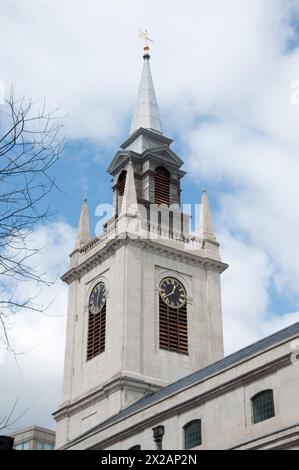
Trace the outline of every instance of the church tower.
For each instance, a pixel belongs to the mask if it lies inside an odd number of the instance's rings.
[[[150,66],[149,48],[147,43],[144,47],[143,68],[131,130],[128,138],[120,147],[107,170],[112,177],[114,216],[106,223],[102,234],[91,240],[90,233],[87,200],[83,202],[75,247],[70,256],[70,267],[62,278],[69,286],[68,312],[63,393],[62,405],[54,414],[57,424],[57,446],[59,447],[115,414],[136,400],[223,357],[223,341],[220,286],[220,275],[228,266],[221,261],[218,242],[215,236],[206,192],[202,194],[199,232],[197,237],[189,233],[189,215],[182,212],[180,196],[180,181],[186,174],[181,168],[184,162],[170,147],[173,141],[163,134]]]

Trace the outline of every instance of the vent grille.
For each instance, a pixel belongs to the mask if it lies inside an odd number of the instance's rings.
[[[170,307],[164,303],[160,297],[159,302],[159,312],[160,348],[184,354],[188,354],[188,336],[187,313],[187,306],[186,304],[179,309]]]
[[[170,175],[167,169],[163,167],[159,167],[156,169],[155,176],[155,204],[163,204],[170,205]]]
[[[87,360],[89,360],[101,353],[105,350],[106,321],[106,303],[100,312],[96,314],[89,313],[88,322],[88,329],[87,352]]]

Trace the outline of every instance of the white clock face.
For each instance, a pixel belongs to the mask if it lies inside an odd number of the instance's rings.
[[[96,314],[100,312],[105,304],[106,300],[106,288],[104,282],[99,282],[93,289],[90,296],[89,303],[89,312],[93,314]]]

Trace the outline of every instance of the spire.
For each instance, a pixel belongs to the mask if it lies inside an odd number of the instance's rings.
[[[143,128],[150,130],[162,135],[162,131],[158,107],[152,78],[149,60],[150,59],[149,50],[149,45],[144,45],[144,53],[143,57],[144,61],[142,74],[138,92],[136,106],[131,127],[130,134],[142,127]]]
[[[90,232],[89,217],[87,200],[86,197],[83,201],[78,228],[76,241],[75,245],[75,249],[79,248],[90,241]]]
[[[122,201],[121,212],[122,215],[126,215],[133,216],[137,215],[138,211],[137,199],[136,192],[134,172],[131,160],[129,162],[127,168],[125,187],[124,193]]]
[[[209,206],[207,193],[204,189],[202,196],[201,206],[200,210],[199,233],[200,238],[205,241],[206,240],[213,241],[211,242],[216,242],[216,237],[215,237],[211,214]]]

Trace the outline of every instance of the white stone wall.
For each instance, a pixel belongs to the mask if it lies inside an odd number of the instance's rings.
[[[242,362],[203,381],[173,395],[127,418],[91,435],[81,442],[75,443],[71,448],[83,449],[92,447],[124,450],[138,444],[144,449],[155,449],[151,428],[160,424],[165,426],[165,435],[163,439],[163,449],[184,449],[183,426],[193,419],[202,419],[202,445],[197,449],[223,449],[238,448],[242,449],[283,447],[295,449],[299,444],[299,365],[294,365],[290,362],[291,344],[287,341]],[[257,393],[266,389],[272,389],[274,393],[275,417],[256,424],[252,422],[251,398]],[[117,435],[124,437],[113,438]]]
[[[204,269],[199,266],[162,253],[158,253],[132,241],[124,243],[105,261],[91,269],[78,280],[73,281],[70,286],[67,331],[63,402],[61,407],[71,405],[87,396],[98,392],[116,378],[129,377],[160,387],[172,382],[223,357],[223,348],[219,273]],[[184,355],[159,349],[159,284],[161,279],[169,274],[181,280],[187,291],[188,332],[189,354]],[[125,387],[121,390],[99,394],[96,403],[86,403],[79,406],[70,416],[58,421],[56,442],[60,445],[84,432],[142,396],[144,391],[131,390]],[[86,361],[86,353],[88,318],[88,300],[93,287],[100,281],[104,281],[107,287],[106,330],[106,340],[105,351],[91,360]]]

